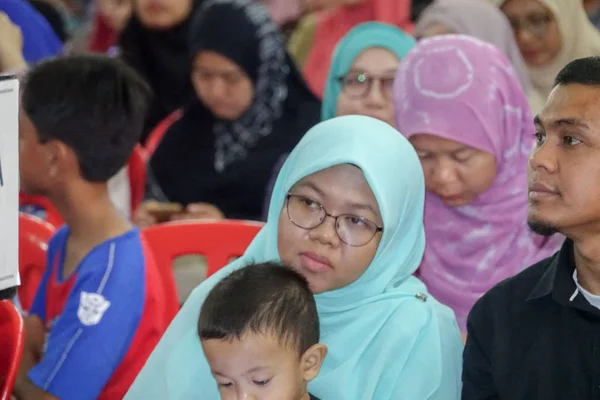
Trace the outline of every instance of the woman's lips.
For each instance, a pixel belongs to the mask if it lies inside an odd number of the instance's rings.
[[[327,271],[332,269],[331,261],[325,257],[312,252],[304,252],[300,253],[301,261],[304,268],[313,273],[318,273]]]

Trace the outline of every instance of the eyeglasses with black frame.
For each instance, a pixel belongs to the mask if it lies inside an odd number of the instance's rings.
[[[338,81],[342,87],[343,92],[352,99],[359,99],[366,98],[372,89],[374,82],[379,82],[379,86],[383,97],[387,100],[393,100],[393,88],[395,76],[377,76],[366,73],[352,72],[338,78]]]
[[[310,198],[304,196],[288,193],[286,200],[286,205],[288,217],[293,224],[302,229],[311,230],[321,225],[328,216],[335,220],[335,225],[336,231],[341,241],[352,247],[361,247],[367,245],[375,237],[378,232],[382,232],[383,228],[365,218],[350,214],[343,214],[335,216],[327,212],[322,204]]]

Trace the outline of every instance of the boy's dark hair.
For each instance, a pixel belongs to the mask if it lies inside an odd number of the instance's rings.
[[[125,166],[141,134],[151,93],[149,86],[134,70],[118,59],[100,55],[89,54],[56,58],[41,63],[30,71],[24,81],[22,100],[23,109],[35,127],[41,142],[56,140],[64,143],[74,150],[78,160],[82,177],[91,182],[106,182]]]
[[[306,280],[300,275],[289,268],[276,263],[261,263],[247,266],[232,273],[216,285],[208,295],[202,307],[198,324],[198,332],[201,340],[215,339],[240,340],[245,333],[272,334],[279,338],[282,345],[296,347],[300,355],[313,345],[319,342],[320,331],[318,315],[315,300]]]
[[[575,60],[566,65],[559,73],[555,79],[554,86],[561,85],[576,84],[580,84],[592,86],[600,86],[600,57],[594,56]]]

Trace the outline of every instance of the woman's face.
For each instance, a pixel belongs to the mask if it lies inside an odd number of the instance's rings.
[[[455,141],[442,138],[428,134],[418,134],[411,137],[410,140],[418,154],[423,168],[427,190],[440,198],[449,207],[463,206],[471,203],[481,194],[491,187],[497,174],[496,158],[491,154],[465,145]]]
[[[534,67],[542,67],[547,66],[553,62],[562,48],[562,39],[557,20],[550,9],[541,2],[537,0],[507,0],[502,7],[502,11],[506,14],[512,26],[518,46],[527,64]]]
[[[457,33],[447,26],[442,23],[438,22],[433,22],[426,27],[422,32],[417,39],[424,39],[430,37],[442,35],[453,34]]]
[[[230,121],[238,119],[249,109],[252,104],[254,96],[254,86],[250,78],[239,66],[229,59],[217,53],[209,51],[202,51],[194,58],[192,74],[192,82],[198,97],[202,102],[217,118]]]
[[[134,0],[134,4],[135,12],[141,22],[146,28],[154,30],[165,30],[173,27],[181,23],[186,20],[192,11],[193,0]]]
[[[358,280],[370,264],[377,250],[382,234],[377,227],[383,227],[381,214],[376,199],[361,170],[353,165],[345,164],[325,169],[302,179],[290,189],[288,198],[281,212],[278,225],[278,249],[281,260],[306,278],[313,292],[317,294],[345,287]],[[308,216],[320,214],[327,215],[319,226]],[[342,238],[355,244],[355,248],[344,242]],[[299,226],[315,226],[311,229],[305,229]],[[336,220],[333,216],[339,216],[336,229]]]
[[[390,51],[382,48],[374,47],[366,50],[358,56],[352,65],[349,72],[342,78],[342,89],[337,101],[336,116],[351,115],[361,115],[373,117],[394,126],[393,91],[393,83],[400,60]]]

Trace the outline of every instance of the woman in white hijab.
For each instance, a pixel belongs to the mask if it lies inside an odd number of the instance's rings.
[[[534,114],[539,112],[552,89],[554,80],[559,71],[570,62],[576,59],[592,56],[600,56],[600,34],[588,19],[581,0],[494,0],[508,18],[513,28],[518,45],[527,65],[534,90],[538,93],[539,97],[543,100],[539,107],[533,107]]]

